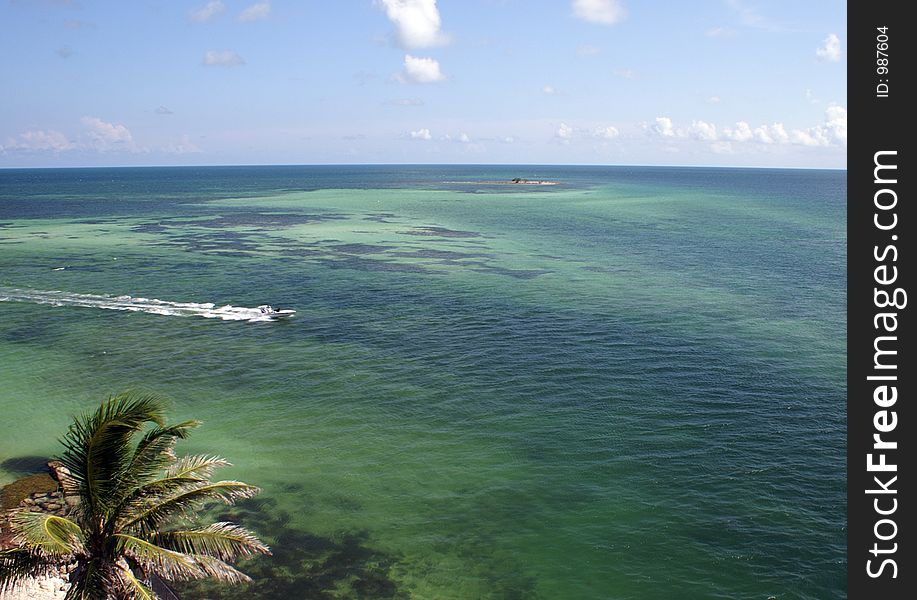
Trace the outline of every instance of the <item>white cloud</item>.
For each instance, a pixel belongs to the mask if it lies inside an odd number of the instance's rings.
[[[408,49],[432,47],[447,44],[450,38],[441,31],[441,18],[436,5],[436,0],[379,0],[385,11],[387,18],[395,25],[397,38],[400,45]]]
[[[703,141],[716,141],[718,137],[715,125],[706,122],[701,120],[692,121],[691,125],[688,129],[688,135],[695,139]]]
[[[730,37],[736,35],[736,31],[734,29],[726,27],[716,27],[708,29],[704,32],[707,37]]]
[[[90,147],[98,151],[121,150],[125,149],[134,150],[132,133],[122,124],[116,124],[104,121],[98,117],[88,116],[83,116],[80,121],[87,130],[87,134],[90,140]]]
[[[240,22],[252,22],[267,19],[270,15],[272,8],[269,0],[262,0],[264,1],[259,1],[243,10],[239,15],[237,19]]]
[[[559,92],[553,86],[549,85],[545,85],[542,89],[542,92],[547,95],[555,95]]]
[[[574,15],[579,18],[590,22],[611,25],[623,20],[626,16],[626,12],[620,0],[572,0],[572,6]]]
[[[721,102],[721,98],[719,96],[713,95],[715,96],[710,96],[707,100],[708,103],[713,104],[718,104]]]
[[[459,142],[464,143],[470,143],[471,139],[465,132],[461,133],[458,139]]]
[[[209,21],[223,13],[226,8],[224,3],[220,0],[210,0],[207,4],[200,8],[191,12],[190,17],[192,21],[201,23]]]
[[[3,149],[14,151],[43,151],[60,152],[73,149],[77,146],[69,140],[63,133],[53,130],[31,130],[20,134],[15,138],[9,138]]]
[[[647,131],[660,137],[696,140],[711,143],[711,149],[716,152],[733,151],[732,143],[752,143],[766,145],[780,145],[793,144],[814,147],[847,146],[847,108],[831,104],[826,110],[823,124],[805,129],[794,129],[788,132],[783,123],[778,122],[752,127],[747,121],[739,121],[732,127],[724,127],[720,132],[714,124],[698,120],[692,121],[691,125],[685,128],[677,127],[669,117],[657,117],[654,124],[644,126]]]
[[[190,138],[187,134],[183,134],[179,141],[171,143],[172,144],[162,149],[169,154],[175,154],[179,155],[199,153],[204,152],[196,145],[190,141]]]
[[[613,71],[613,75],[627,79],[633,79],[636,77],[636,73],[634,70],[627,68],[618,68]]]
[[[769,130],[770,134],[776,143],[787,143],[789,140],[789,136],[785,129],[784,125],[781,123],[775,123],[771,125]]]
[[[654,123],[651,127],[651,131],[663,137],[675,137],[676,133],[671,118],[665,117],[657,117]]]
[[[431,131],[427,128],[422,128],[416,131],[410,131],[409,135],[411,139],[426,141],[428,141],[432,139]]]
[[[613,139],[618,137],[620,133],[616,127],[612,126],[606,126],[608,127],[599,128],[593,131],[593,136],[598,138],[607,139]]]
[[[843,107],[833,105],[826,108],[826,122],[825,126],[829,133],[832,139],[846,147],[847,145],[847,110]]]
[[[440,81],[446,78],[441,71],[439,63],[435,59],[429,58],[422,58],[406,55],[404,61],[404,70],[403,79],[418,83],[431,83]]]
[[[733,141],[742,142],[748,141],[754,138],[754,133],[748,123],[744,121],[738,121],[734,129],[730,129],[728,128],[724,130],[724,136],[728,139]]]
[[[825,39],[820,47],[816,49],[815,53],[819,60],[826,62],[839,62],[841,55],[841,45],[839,37],[835,34],[831,33]]]
[[[219,51],[211,50],[206,52],[202,63],[207,66],[234,67],[244,65],[245,61],[240,55],[233,51],[229,50]]]
[[[573,128],[562,122],[559,126],[555,133],[556,137],[566,142],[569,142],[573,135]]]

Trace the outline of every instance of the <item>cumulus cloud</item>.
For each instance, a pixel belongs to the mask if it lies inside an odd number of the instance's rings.
[[[190,17],[192,21],[200,23],[208,22],[223,13],[226,8],[225,4],[220,0],[211,0],[201,7],[191,12]]]
[[[562,122],[559,126],[555,132],[555,137],[564,141],[569,142],[573,135],[573,128]]]
[[[66,137],[63,133],[53,130],[31,130],[20,134],[14,138],[9,138],[6,143],[2,148],[8,151],[41,152],[60,152],[73,149],[77,146]]]
[[[463,133],[465,132],[461,133],[458,139],[459,142],[464,143],[470,143],[471,141],[470,137],[465,133]]]
[[[754,134],[749,124],[743,120],[736,123],[735,128],[728,128],[724,129],[724,136],[731,141],[743,142],[751,140],[754,136]]]
[[[122,124],[116,124],[105,121],[97,117],[89,116],[85,116],[80,119],[82,124],[87,130],[87,134],[90,140],[90,145],[94,150],[105,151],[121,149],[133,149],[133,138],[131,133],[127,127]]]
[[[399,45],[406,49],[424,48],[443,45],[449,42],[449,37],[441,31],[441,19],[435,0],[378,0],[383,8],[387,17],[396,26],[396,35]]]
[[[555,95],[559,92],[553,86],[549,85],[545,85],[542,89],[542,92],[547,95]]]
[[[596,23],[610,25],[617,23],[624,19],[626,14],[623,4],[620,0],[573,0],[572,5],[573,11],[575,16],[586,21]]]
[[[240,55],[233,51],[229,50],[217,51],[211,50],[206,52],[202,63],[206,66],[233,67],[244,65],[245,61]]]
[[[162,150],[170,154],[175,154],[179,155],[199,153],[203,152],[199,147],[192,142],[187,134],[183,134],[179,140],[170,144]]]
[[[422,128],[415,131],[410,131],[409,135],[411,139],[417,140],[428,141],[432,139],[431,131],[427,128]]]
[[[435,59],[427,58],[415,57],[411,55],[405,55],[404,64],[404,70],[401,79],[417,83],[431,83],[440,81],[446,78],[441,71],[439,63]]]
[[[823,124],[805,129],[793,129],[788,131],[783,123],[764,124],[754,127],[746,121],[738,121],[733,127],[724,127],[720,130],[712,123],[696,120],[687,127],[677,127],[669,117],[656,117],[654,124],[645,126],[649,133],[660,137],[690,139],[711,143],[711,148],[715,151],[733,151],[732,143],[752,143],[766,145],[779,145],[792,144],[812,147],[847,146],[847,111],[845,107],[831,105],[826,110]]]
[[[713,95],[715,96],[710,96],[707,100],[708,103],[713,104],[717,104],[721,102],[721,98],[718,96]]]
[[[616,127],[610,126],[606,126],[608,127],[599,128],[593,131],[593,136],[599,138],[608,140],[609,139],[613,139],[618,137],[620,133]]]
[[[694,120],[688,130],[688,135],[695,139],[703,141],[715,141],[718,137],[715,125],[706,122],[701,120]]]
[[[269,0],[263,0],[265,1],[260,1],[244,9],[239,15],[237,19],[240,22],[252,22],[267,19],[270,15],[272,8]]]
[[[835,34],[831,32],[825,39],[820,47],[816,49],[815,53],[819,60],[826,62],[839,62],[841,55],[841,45],[839,37]]]
[[[671,118],[667,117],[656,117],[654,124],[650,127],[651,131],[663,137],[674,137],[676,134],[673,123]]]

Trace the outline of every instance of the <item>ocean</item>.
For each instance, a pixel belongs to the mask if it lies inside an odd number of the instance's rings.
[[[239,520],[271,544],[275,556],[241,564],[256,582],[239,588],[184,586],[182,598],[665,599],[821,599],[846,597],[846,171],[689,168],[520,166],[279,166],[0,170],[0,486],[55,454],[71,417],[126,389],[154,392],[171,399],[173,419],[200,418],[204,423],[178,452],[221,454],[235,465],[218,474],[262,487],[258,498],[211,515]],[[265,321],[256,310],[262,303],[298,311],[291,321]],[[516,177],[556,181],[557,185],[495,185]]]

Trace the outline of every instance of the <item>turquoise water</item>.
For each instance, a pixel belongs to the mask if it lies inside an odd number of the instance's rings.
[[[191,598],[542,598],[546,599],[835,598],[846,597],[845,377],[846,173],[833,171],[566,167],[352,167],[0,170],[0,485],[52,453],[71,416],[124,389],[152,390],[172,399],[175,419],[200,418],[206,423],[182,449],[220,453],[236,465],[222,474],[262,486],[260,499],[228,512],[271,542],[275,558],[242,565],[257,581],[237,590],[184,589]],[[247,311],[267,302],[299,311],[292,322],[263,322]],[[558,186],[499,186],[474,183],[518,177],[558,180]]]

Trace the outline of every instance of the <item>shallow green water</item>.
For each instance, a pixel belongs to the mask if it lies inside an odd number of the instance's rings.
[[[247,568],[260,579],[239,598],[825,598],[846,596],[845,407],[845,172],[685,169],[451,167],[266,167],[257,168],[0,171],[0,301],[0,483],[13,479],[31,457],[52,455],[71,415],[126,387],[154,391],[173,398],[175,418],[200,418],[206,423],[184,447],[185,452],[217,451],[237,465],[225,473],[263,487],[261,498],[233,514],[270,540],[277,556]],[[251,308],[266,302],[298,310],[291,323],[228,320],[225,305]],[[482,186],[468,182],[518,177],[557,179],[559,186]]]

